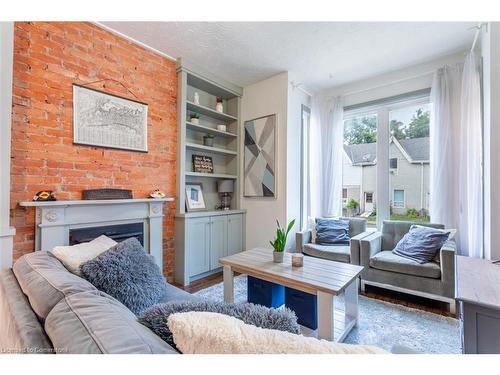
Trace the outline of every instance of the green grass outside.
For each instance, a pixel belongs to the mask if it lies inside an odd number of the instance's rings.
[[[425,223],[430,221],[430,218],[427,216],[420,216],[416,217],[398,214],[392,214],[390,217],[391,220],[402,221],[409,221],[416,222]],[[377,219],[376,215],[372,216],[367,217],[368,222],[371,222],[375,223]]]

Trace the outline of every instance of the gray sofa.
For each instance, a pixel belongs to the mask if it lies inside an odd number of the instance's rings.
[[[13,269],[0,271],[0,352],[7,353],[147,353],[178,354],[175,350],[146,327],[138,322],[136,316],[116,299],[98,290],[87,281],[71,273],[53,256],[49,252],[39,251],[24,256],[15,263]],[[161,302],[167,302],[173,300],[199,300],[198,298],[169,284],[168,289]]]
[[[361,288],[363,292],[366,284],[447,302],[450,306],[450,312],[455,313],[455,258],[456,246],[454,240],[448,240],[442,247],[432,262],[420,264],[412,260],[393,254],[392,251],[401,238],[408,232],[413,222],[386,220],[383,224],[381,232],[372,232],[360,240],[360,265],[364,266],[361,278]],[[425,226],[444,229],[444,225],[428,223],[417,223]]]
[[[367,235],[366,230],[366,220],[357,218],[346,218],[344,217],[340,219],[349,220],[349,235],[351,240],[349,245],[331,245],[329,246],[316,244],[311,242],[312,238],[312,231],[308,230],[296,233],[296,252],[319,258],[347,263],[358,264],[360,260],[359,255],[359,240]]]

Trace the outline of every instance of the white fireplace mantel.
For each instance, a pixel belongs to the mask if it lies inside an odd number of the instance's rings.
[[[35,250],[49,250],[56,246],[69,244],[69,233],[71,229],[141,222],[144,222],[144,247],[154,258],[158,265],[162,270],[162,257],[163,251],[162,246],[163,230],[162,226],[163,208],[164,202],[173,201],[173,197],[154,199],[147,198],[141,199],[91,200],[46,201],[42,202],[32,201],[20,202],[21,207],[36,207]]]

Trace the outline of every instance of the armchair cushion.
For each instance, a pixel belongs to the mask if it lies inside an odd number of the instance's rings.
[[[424,264],[420,264],[416,261],[399,256],[390,251],[381,251],[370,258],[370,267],[381,270],[394,272],[423,277],[438,279],[441,277],[441,266],[435,262],[428,262]]]
[[[439,250],[447,240],[451,232],[445,230],[421,226],[416,225],[412,225],[408,233],[403,236],[396,246],[393,251],[394,254],[407,258],[422,264],[429,262],[434,258]]]
[[[351,262],[350,261],[350,245],[323,245],[313,244],[309,244],[305,244],[303,248],[303,253],[311,256],[329,260],[347,263]]]
[[[349,232],[349,221],[341,219],[322,219],[316,218],[316,243],[320,245],[348,244],[350,239]]]

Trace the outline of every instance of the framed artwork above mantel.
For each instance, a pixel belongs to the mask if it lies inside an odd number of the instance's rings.
[[[143,152],[148,152],[147,136],[148,104],[111,94],[79,85],[73,84],[73,113],[74,143],[78,144]]]

